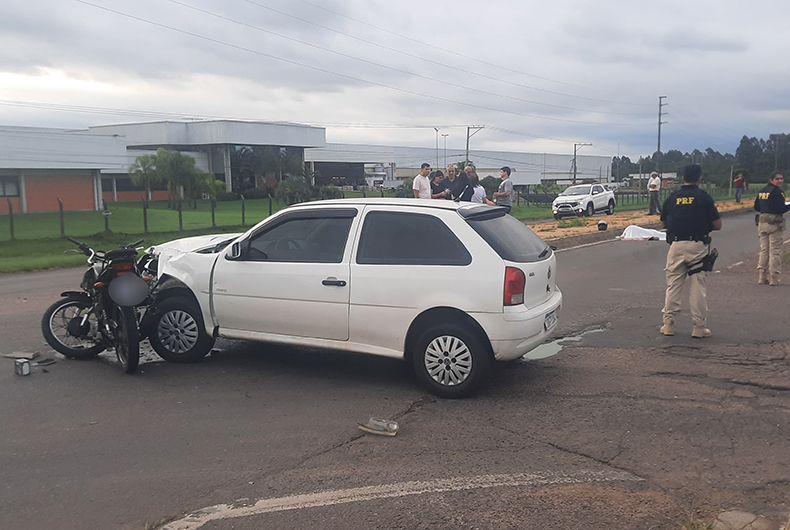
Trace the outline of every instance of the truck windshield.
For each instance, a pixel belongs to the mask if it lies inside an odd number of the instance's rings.
[[[570,196],[589,195],[591,187],[588,185],[582,185],[580,186],[573,186],[568,188],[559,195]]]

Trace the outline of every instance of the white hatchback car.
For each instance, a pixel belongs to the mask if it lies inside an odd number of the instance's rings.
[[[215,337],[361,352],[405,359],[412,362],[418,378],[434,394],[444,397],[464,397],[483,381],[494,360],[512,360],[524,356],[545,340],[556,326],[563,298],[556,284],[556,260],[552,249],[526,226],[497,207],[440,200],[402,199],[348,199],[304,203],[282,210],[241,235],[204,236],[179,240],[148,249],[158,279],[153,303],[140,326],[158,353],[169,362],[195,362],[211,349]]]

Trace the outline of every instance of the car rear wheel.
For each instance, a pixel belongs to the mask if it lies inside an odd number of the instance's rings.
[[[439,324],[428,329],[417,342],[413,358],[413,362],[416,374],[421,383],[432,393],[440,397],[449,398],[462,398],[472,393],[487,375],[493,362],[493,356],[485,341],[480,338],[478,334],[468,331],[458,324]]]
[[[191,363],[200,361],[211,349],[214,343],[213,337],[209,336],[204,327],[201,313],[194,303],[182,297],[173,297],[165,300],[155,307],[155,316],[152,322],[149,337],[153,349],[164,359],[169,362],[180,363]]]

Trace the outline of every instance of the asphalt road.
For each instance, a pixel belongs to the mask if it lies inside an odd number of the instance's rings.
[[[682,314],[675,338],[657,335],[663,296],[663,264],[667,246],[658,242],[614,242],[559,252],[559,283],[566,298],[559,333],[573,336],[587,330],[602,329],[566,346],[559,355],[539,361],[502,365],[481,394],[466,400],[438,400],[424,393],[401,363],[387,359],[225,342],[202,363],[190,366],[148,361],[135,376],[126,376],[108,360],[58,362],[23,378],[13,375],[13,362],[0,359],[0,529],[140,529],[202,508],[227,504],[195,519],[204,529],[285,528],[673,528],[690,517],[704,518],[711,506],[736,506],[786,520],[790,495],[790,355],[787,299],[790,287],[757,287],[753,259],[757,244],[751,215],[727,217],[713,245],[720,249],[719,273],[709,277],[711,340],[691,340],[689,315]],[[61,290],[77,286],[81,269],[0,277],[0,351],[37,350],[49,357],[39,330],[40,316]],[[363,434],[355,425],[371,416],[398,419],[402,431],[393,439]],[[193,528],[183,521],[167,528]]]

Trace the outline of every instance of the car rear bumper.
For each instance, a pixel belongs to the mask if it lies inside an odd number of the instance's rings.
[[[514,360],[524,355],[545,341],[557,327],[562,307],[562,293],[556,286],[554,292],[549,300],[538,306],[520,311],[497,314],[477,314],[473,315],[480,323],[488,335],[493,351],[496,360]]]

